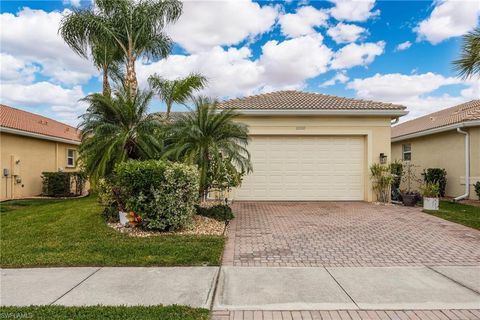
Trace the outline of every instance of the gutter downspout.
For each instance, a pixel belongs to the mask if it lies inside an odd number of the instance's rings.
[[[455,198],[454,197],[454,201],[457,201],[468,198],[470,191],[470,149],[469,138],[469,134],[468,132],[461,129],[462,128],[457,128],[457,132],[461,133],[465,135],[465,194],[462,195]]]
[[[396,117],[392,122],[391,120],[391,125],[394,125],[398,123],[399,121],[399,117]]]

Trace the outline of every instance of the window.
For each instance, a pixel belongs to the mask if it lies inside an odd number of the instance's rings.
[[[406,161],[410,161],[411,159],[411,144],[403,144],[402,146],[403,156],[403,160]]]
[[[74,149],[67,149],[67,167],[75,167],[75,162],[76,150]]]

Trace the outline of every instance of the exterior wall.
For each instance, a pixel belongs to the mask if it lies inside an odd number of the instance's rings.
[[[401,141],[392,143],[392,154],[394,160],[402,160],[402,145],[410,142],[412,151],[411,158],[411,162],[418,166],[417,173],[420,179],[424,168],[434,168],[432,167],[444,168],[447,172],[446,196],[455,197],[465,193],[465,176],[464,135],[454,130],[450,131]],[[473,186],[475,182],[480,180],[480,127],[473,127],[463,129],[470,132],[470,199],[477,199]]]
[[[47,171],[76,171],[78,168],[71,168],[67,167],[67,149],[73,149],[77,150],[79,146],[57,142],[4,133],[0,133],[0,147],[1,151],[0,162],[1,173],[0,192],[0,200],[30,197],[40,195],[42,191],[42,184],[41,173]],[[5,177],[3,173],[4,168],[9,170],[9,176]],[[21,178],[21,182],[17,183],[14,174]]]
[[[390,117],[362,117],[358,116],[354,117],[306,116],[242,116],[237,120],[248,125],[250,135],[350,135],[363,136],[365,143],[365,161],[366,167],[364,170],[365,175],[364,179],[365,183],[365,200],[370,202],[376,200],[372,190],[372,186],[369,177],[369,169],[370,165],[379,161],[380,153],[384,153],[390,160],[391,156],[391,146],[390,142],[391,132],[391,121]]]

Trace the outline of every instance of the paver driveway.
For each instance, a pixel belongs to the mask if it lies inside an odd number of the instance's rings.
[[[385,206],[359,202],[236,202],[233,206],[236,216],[229,229],[228,238],[223,261],[224,265],[247,266],[390,266],[415,265],[480,265],[480,231],[449,222],[421,212],[420,208],[409,208],[398,206]]]

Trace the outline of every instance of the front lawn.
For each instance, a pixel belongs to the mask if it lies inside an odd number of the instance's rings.
[[[224,238],[220,236],[194,236],[164,235],[145,238],[137,238],[118,233],[106,225],[101,215],[102,208],[98,205],[95,197],[88,197],[83,199],[44,201],[40,200],[8,202],[1,203],[0,249],[1,253],[0,264],[3,267],[78,266],[169,266],[192,265],[219,265],[224,243]]]
[[[32,306],[28,307],[0,307],[0,319],[23,319],[46,320],[56,320],[71,319],[80,320],[103,319],[142,320],[158,319],[167,320],[207,320],[209,313],[207,309],[192,308],[184,306],[154,306],[144,307],[140,306],[126,307],[122,306],[116,307],[102,306],[80,307],[46,306]]]
[[[480,230],[480,207],[477,207],[458,203],[454,203],[449,201],[440,201],[440,209],[437,211],[424,210],[424,212],[434,215],[441,218],[467,226],[473,228]]]

